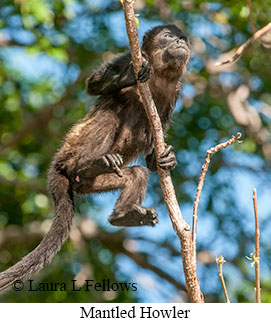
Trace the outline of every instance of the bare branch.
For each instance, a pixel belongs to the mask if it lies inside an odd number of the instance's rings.
[[[260,262],[259,253],[260,245],[259,247],[260,242],[260,238],[259,223],[258,218],[257,199],[256,188],[254,188],[253,193],[253,200],[255,219],[255,260],[256,258],[255,265],[255,271],[256,291],[256,301],[257,303],[261,303],[260,281]]]
[[[264,35],[264,34],[270,30],[271,30],[271,22],[264,27],[254,33],[252,37],[250,38],[236,50],[236,52],[233,57],[223,62],[219,62],[215,63],[215,66],[219,66],[235,62],[236,61],[241,57],[243,53],[250,43]]]
[[[242,143],[239,140],[241,136],[241,133],[238,133],[237,136],[231,136],[233,137],[229,140],[225,142],[219,144],[214,147],[213,147],[207,151],[207,154],[203,165],[198,184],[195,198],[193,206],[193,214],[192,235],[192,245],[194,258],[196,258],[196,237],[197,225],[197,221],[199,202],[203,187],[206,174],[207,173],[211,157],[214,154],[220,150],[224,149],[237,141],[237,142]]]
[[[222,268],[222,267],[225,262],[224,257],[222,256],[218,257],[220,258],[216,258],[216,261],[218,265],[219,272],[219,276],[222,287],[224,294],[226,302],[226,303],[230,303],[230,302],[227,291],[226,286],[223,275]]]
[[[158,171],[162,190],[167,207],[173,226],[176,231],[181,243],[183,265],[188,295],[191,302],[203,302],[204,300],[200,288],[198,279],[196,273],[196,263],[192,253],[192,239],[189,225],[183,219],[175,193],[169,171],[160,170],[158,166]],[[157,156],[160,156],[164,151],[165,147],[163,131],[159,116],[152,98],[152,96],[147,82],[142,84],[138,81],[138,87],[149,122],[151,126],[154,138],[155,151]],[[142,57],[136,29],[134,9],[133,6],[135,0],[124,0],[123,3],[127,32],[129,40],[131,53],[135,74],[137,75],[142,64]]]

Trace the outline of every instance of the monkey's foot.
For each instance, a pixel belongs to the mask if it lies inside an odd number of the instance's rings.
[[[116,172],[116,173],[119,177],[123,177],[123,175],[122,171],[120,167],[123,165],[123,160],[121,155],[117,153],[115,154],[107,154],[101,157],[103,163],[108,169],[112,169],[112,171]]]
[[[136,205],[133,205],[131,209],[125,212],[125,211],[116,212],[116,211],[110,216],[109,221],[112,225],[119,226],[144,226],[142,225],[154,226],[157,222],[158,224],[158,215],[154,209],[152,208],[144,208],[140,206]]]

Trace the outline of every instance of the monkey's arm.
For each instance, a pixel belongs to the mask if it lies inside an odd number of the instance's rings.
[[[170,146],[167,146],[165,150],[159,158],[158,161],[158,166],[163,169],[165,170],[169,170],[174,169],[177,163],[176,157],[173,151],[172,152],[173,147],[169,145]],[[153,172],[156,172],[157,170],[157,166],[155,150],[153,149],[152,153],[146,156],[146,161],[148,169],[149,169]]]
[[[87,93],[91,95],[105,95],[118,90],[131,86],[136,85],[136,80],[131,59],[130,53],[122,55],[116,59],[111,62],[104,64],[87,79]],[[150,70],[148,64],[146,60],[144,60],[141,69],[139,73],[138,78],[141,82],[145,82],[149,77]]]

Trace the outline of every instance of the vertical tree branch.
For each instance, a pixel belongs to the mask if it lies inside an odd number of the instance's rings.
[[[158,166],[158,171],[160,179],[161,187],[167,207],[173,226],[176,231],[181,243],[183,265],[188,295],[191,302],[203,302],[204,300],[200,288],[198,279],[196,273],[196,263],[192,253],[192,238],[189,225],[183,219],[176,197],[169,171],[160,170]],[[163,131],[159,116],[152,98],[148,83],[149,82],[142,84],[138,81],[138,87],[147,116],[152,129],[156,154],[158,156],[164,152],[165,147]],[[142,64],[142,57],[136,28],[133,4],[134,4],[134,0],[123,0],[123,3],[126,26],[135,75],[137,75]]]
[[[256,188],[254,188],[253,193],[253,200],[255,219],[255,272],[256,292],[256,301],[257,303],[261,303],[260,283],[260,262],[259,253],[260,245],[259,247],[260,242],[260,238],[259,223],[258,218],[257,199]]]
[[[219,276],[222,287],[224,294],[226,302],[226,303],[230,303],[230,302],[227,291],[226,286],[223,275],[222,267],[225,262],[224,258],[225,257],[221,256],[220,257],[216,259],[216,261],[218,265],[219,272]]]

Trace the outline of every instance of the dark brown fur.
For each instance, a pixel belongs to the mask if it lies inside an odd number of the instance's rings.
[[[48,233],[37,248],[8,270],[0,274],[0,289],[4,289],[17,279],[26,279],[50,262],[54,255],[68,237],[72,222],[73,212],[73,193],[85,194],[111,191],[117,189],[122,190],[113,213],[109,219],[112,224],[126,226],[153,225],[158,221],[156,212],[151,208],[142,208],[141,203],[145,194],[148,175],[147,169],[142,166],[124,167],[141,153],[145,154],[148,168],[155,172],[157,168],[151,130],[141,101],[132,67],[130,55],[124,54],[115,60],[105,64],[88,79],[88,90],[89,94],[99,95],[98,101],[85,118],[77,123],[66,136],[63,145],[56,154],[51,165],[48,178],[48,184],[54,200],[56,213],[52,226]],[[189,57],[189,45],[187,39],[180,29],[173,25],[155,27],[144,36],[142,49],[145,60],[139,78],[141,82],[149,78],[149,85],[165,131],[171,115],[181,86],[181,78],[185,72]],[[177,162],[170,146],[158,160],[158,166],[165,169],[172,169]]]

